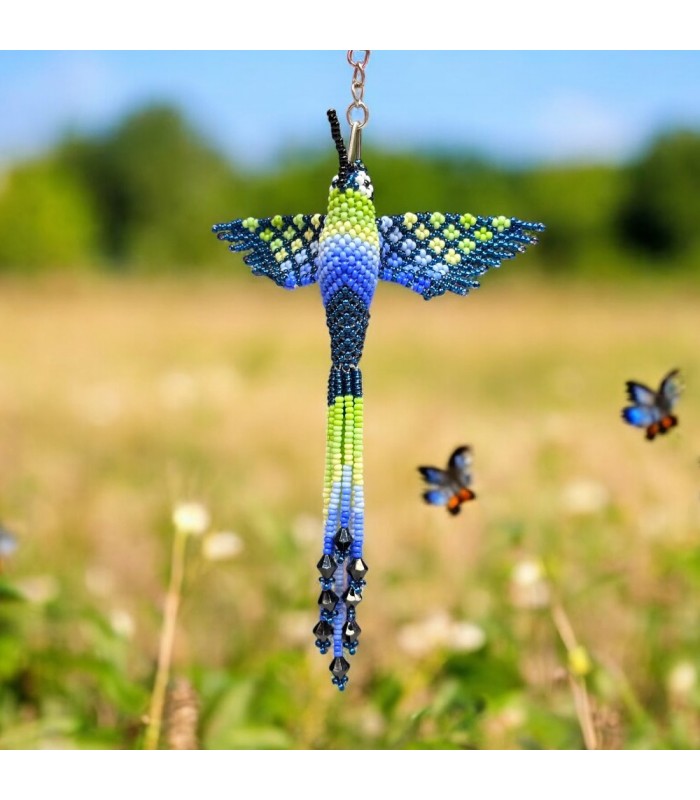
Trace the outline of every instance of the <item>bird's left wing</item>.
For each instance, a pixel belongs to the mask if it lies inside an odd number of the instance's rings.
[[[295,216],[276,216],[269,218],[258,219],[251,217],[214,225],[212,229],[219,239],[230,242],[229,249],[236,252],[247,252],[243,262],[252,267],[253,274],[267,276],[280,286],[289,289],[314,283],[317,279],[317,267],[316,260],[319,238],[325,218],[322,214],[306,215],[299,214]]]

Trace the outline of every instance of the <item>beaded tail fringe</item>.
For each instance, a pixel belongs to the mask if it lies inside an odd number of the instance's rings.
[[[328,415],[326,461],[324,489],[324,531],[323,554],[317,565],[320,574],[321,592],[319,598],[320,618],[313,630],[318,648],[323,655],[332,649],[332,659],[329,668],[333,676],[332,682],[343,692],[347,684],[350,665],[343,653],[355,655],[361,630],[356,620],[356,607],[361,601],[367,567],[363,559],[364,523],[363,449],[363,412],[362,377],[359,368],[342,369],[334,366],[330,371],[328,391]]]

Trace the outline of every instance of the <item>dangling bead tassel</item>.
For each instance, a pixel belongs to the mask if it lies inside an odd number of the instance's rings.
[[[333,658],[330,665],[334,683],[342,692],[347,684],[350,665],[343,654],[345,648],[351,656],[356,652],[360,628],[356,621],[355,608],[362,598],[362,588],[367,567],[362,559],[362,550],[364,531],[364,508],[362,462],[362,391],[360,370],[355,368],[345,372],[333,366],[329,378],[328,405],[328,425],[324,498],[324,551],[317,565],[320,574],[321,592],[319,597],[320,619],[313,631],[316,638],[316,645],[323,654],[333,648]]]
[[[316,638],[315,643],[322,655],[330,650],[334,629],[333,623],[336,613],[336,607],[339,597],[333,592],[334,578],[338,565],[334,557],[334,537],[339,518],[342,465],[341,447],[342,443],[342,407],[338,401],[342,394],[342,375],[338,369],[332,368],[329,375],[326,460],[323,498],[324,504],[324,539],[323,554],[317,565],[320,574],[321,592],[318,601],[320,609],[320,620],[312,630]]]
[[[350,655],[354,655],[358,648],[361,629],[356,619],[356,608],[362,600],[362,589],[365,584],[364,576],[368,568],[363,560],[364,526],[364,488],[363,465],[363,411],[362,378],[360,369],[350,371],[351,386],[353,427],[349,439],[349,446],[352,451],[353,477],[352,494],[352,525],[353,541],[350,551],[347,566],[347,585],[342,597],[346,607],[346,620],[343,630],[344,645]]]

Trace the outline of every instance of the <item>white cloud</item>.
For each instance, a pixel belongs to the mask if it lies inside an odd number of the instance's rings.
[[[533,140],[532,147],[539,156],[551,161],[574,160],[596,160],[615,161],[626,158],[638,143],[638,134],[630,120],[625,118],[616,108],[594,97],[581,93],[557,93],[549,96],[539,104],[533,102],[531,122],[528,127]]]

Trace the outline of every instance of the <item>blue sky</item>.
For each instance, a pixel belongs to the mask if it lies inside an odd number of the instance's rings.
[[[680,126],[700,129],[700,52],[684,51],[374,51],[368,67],[365,97],[372,116],[364,140],[390,149],[425,148],[468,148],[505,162],[623,160],[633,156],[661,131]],[[341,51],[0,51],[0,164],[42,151],[70,130],[95,131],[116,123],[124,113],[153,101],[177,104],[200,131],[238,163],[254,168],[271,167],[285,149],[328,146],[326,108],[337,107],[342,118],[350,98],[350,69]]]

